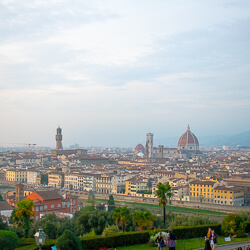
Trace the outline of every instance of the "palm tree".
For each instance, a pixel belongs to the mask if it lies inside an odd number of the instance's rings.
[[[166,206],[168,201],[173,195],[171,185],[170,187],[169,183],[163,184],[160,182],[157,186],[157,191],[156,189],[155,194],[159,199],[159,206],[163,205],[163,213],[164,227],[165,229],[165,225],[166,211]]]
[[[126,207],[118,207],[114,209],[113,213],[113,217],[116,221],[117,225],[118,223],[122,226],[122,230],[124,233],[125,229],[125,225],[128,221],[130,217],[130,210]]]
[[[155,215],[152,215],[150,211],[148,210],[144,211],[146,212],[139,211],[135,211],[137,212],[135,213],[133,218],[134,222],[135,222],[139,225],[138,226],[141,230],[145,230],[147,226],[148,227],[151,227],[155,218]]]
[[[16,225],[23,228],[25,232],[25,236],[27,239],[29,231],[30,227],[31,216],[34,216],[33,208],[34,206],[34,202],[28,199],[24,199],[16,203],[17,207],[14,212],[13,217],[13,219]]]

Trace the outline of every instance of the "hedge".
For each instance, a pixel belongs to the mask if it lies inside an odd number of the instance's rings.
[[[20,241],[16,233],[8,230],[0,230],[0,249],[3,250],[13,250],[18,247],[19,247],[20,243]]]
[[[245,229],[246,233],[250,233],[250,222],[245,222],[246,224],[246,231]]]
[[[83,249],[84,250],[99,250],[99,248],[104,247],[109,248],[113,248],[121,246],[127,246],[146,243],[149,239],[150,235],[149,232],[151,231],[141,231],[139,232],[132,232],[113,234],[115,235],[105,237],[105,236],[86,237],[82,238],[81,238]]]
[[[186,227],[180,226],[182,227],[176,227],[172,229],[173,233],[176,235],[177,239],[183,239],[194,238],[203,237],[207,234],[208,230],[209,227],[214,230],[219,235],[221,235],[221,224],[213,224],[209,225],[193,226]]]
[[[151,231],[147,230],[147,231],[120,233],[105,237],[103,236],[87,237],[81,238],[82,244],[84,250],[98,250],[102,247],[110,248],[114,248],[123,246],[127,246],[139,244],[144,244],[149,241]],[[211,225],[194,226],[186,227],[176,227],[172,229],[178,239],[184,239],[191,238],[204,237],[207,233],[209,227],[215,230],[215,231],[219,236],[221,233],[221,224],[213,224]],[[163,231],[167,231],[166,229],[160,230],[162,229],[157,229],[156,232]]]

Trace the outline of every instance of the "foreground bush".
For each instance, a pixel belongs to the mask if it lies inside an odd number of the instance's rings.
[[[13,250],[18,247],[19,247],[20,243],[19,239],[16,233],[11,231],[4,230],[0,230],[0,250]]]
[[[81,244],[81,242],[79,238],[75,236],[75,235],[72,231],[68,230],[65,230],[63,234],[57,239],[56,244],[55,244],[58,249],[67,250],[80,250],[82,249]]]
[[[115,248],[121,246],[127,246],[146,243],[149,239],[149,231],[142,231],[138,232],[133,232],[119,233],[108,237],[98,236],[92,238],[88,237],[84,238],[84,237],[81,239],[83,248],[85,250],[100,250],[98,249],[102,247],[111,248]]]
[[[230,235],[234,236],[235,235],[238,237],[244,237],[245,235],[246,223],[245,223],[243,218],[240,216],[236,214],[228,214],[223,220],[221,226],[223,235],[227,236]]]

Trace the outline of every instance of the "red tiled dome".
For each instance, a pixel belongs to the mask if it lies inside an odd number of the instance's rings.
[[[138,144],[135,148],[134,151],[140,152],[138,151],[144,152],[145,150],[144,146],[142,144]]]
[[[188,124],[187,130],[180,138],[178,142],[178,149],[184,149],[182,148],[188,149],[187,147],[193,146],[192,150],[193,149],[198,149],[193,147],[199,147],[199,143],[197,138],[190,130],[190,128]]]

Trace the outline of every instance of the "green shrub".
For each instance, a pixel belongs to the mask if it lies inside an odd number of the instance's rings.
[[[111,225],[113,226],[106,227],[103,231],[102,236],[108,236],[118,233],[122,232],[121,231],[118,227],[117,225]]]
[[[246,233],[250,233],[250,222],[245,222],[246,226],[245,231]]]
[[[20,243],[19,239],[16,233],[11,231],[4,230],[0,230],[0,250],[13,250],[18,247],[19,247]]]
[[[15,232],[19,238],[25,237],[24,236],[24,230],[21,228],[14,227],[10,227],[9,230]]]
[[[118,233],[105,237],[101,236],[91,237],[85,237],[81,238],[82,244],[84,250],[96,250],[102,247],[110,248],[114,248],[122,246],[127,246],[139,244],[144,244],[148,242],[152,231],[146,230],[147,231],[132,232]],[[215,230],[215,231],[219,236],[221,233],[221,224],[213,224],[211,225],[196,226],[188,227],[176,227],[172,229],[178,239],[183,239],[200,237],[204,237],[207,233],[209,227]],[[154,233],[161,231],[169,231],[167,230],[155,229]]]
[[[244,223],[244,219],[240,216],[236,214],[228,214],[223,220],[221,226],[222,231],[223,235],[227,236],[230,235],[235,235],[239,237],[245,235],[245,230],[246,224]]]
[[[219,235],[221,235],[221,224],[213,224],[211,225],[206,225],[185,227],[174,227],[172,230],[175,235],[176,235],[177,239],[184,239],[191,238],[204,237],[207,233],[209,227],[213,229]],[[163,231],[165,231],[164,229]]]
[[[57,239],[56,244],[55,244],[57,248],[65,250],[80,250],[82,249],[81,244],[81,242],[79,238],[75,236],[75,235],[72,231],[68,230],[65,230],[63,234]]]
[[[81,239],[83,248],[85,250],[99,250],[99,248],[104,247],[109,248],[113,248],[121,246],[127,246],[146,243],[149,239],[149,231],[141,231],[139,232],[132,232],[120,233],[110,236],[105,237],[103,236],[98,236],[90,238],[91,237],[84,237]]]

